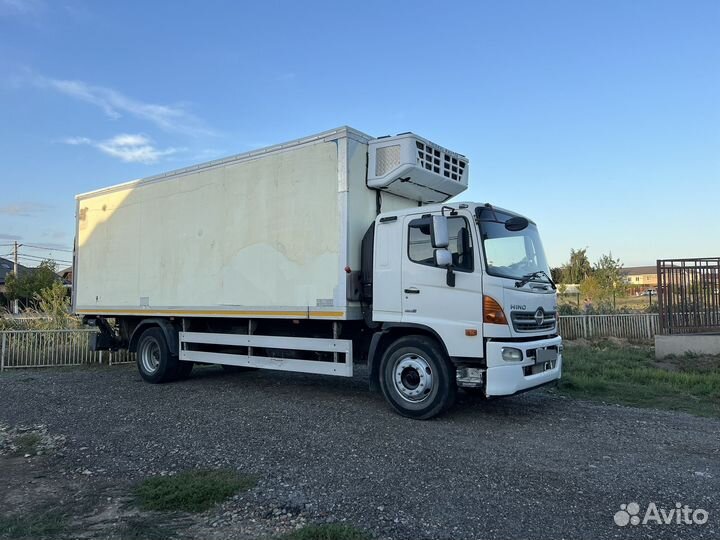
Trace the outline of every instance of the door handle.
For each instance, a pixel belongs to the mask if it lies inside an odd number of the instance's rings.
[[[420,292],[420,290],[416,288],[412,287],[413,288],[408,288],[404,289],[404,292],[407,294],[419,294]]]

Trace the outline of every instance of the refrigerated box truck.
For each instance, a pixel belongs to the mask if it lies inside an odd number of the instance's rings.
[[[73,311],[100,330],[93,337],[94,349],[136,351],[140,376],[152,384],[187,378],[194,364],[219,364],[230,371],[260,368],[350,377],[355,363],[367,363],[370,387],[381,391],[391,406],[402,415],[425,419],[450,408],[459,387],[491,397],[511,395],[559,380],[562,367],[562,344],[557,332],[557,298],[537,228],[530,219],[486,203],[448,201],[468,188],[469,159],[412,133],[374,138],[346,126],[298,140],[78,195],[73,285]]]

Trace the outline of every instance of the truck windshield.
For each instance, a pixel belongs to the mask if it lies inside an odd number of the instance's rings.
[[[534,223],[529,223],[527,227],[519,231],[508,230],[503,223],[512,216],[497,211],[490,215],[483,215],[493,221],[481,219],[479,223],[480,227],[487,272],[492,275],[514,279],[521,279],[525,276],[538,272],[545,272],[549,277],[550,271],[537,228]],[[532,280],[547,281],[545,276],[540,275]]]

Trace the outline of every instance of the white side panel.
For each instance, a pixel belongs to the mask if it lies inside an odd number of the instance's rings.
[[[373,289],[373,319],[377,321],[396,322],[401,320],[401,272],[402,218],[386,222],[376,221],[375,234]]]
[[[365,233],[376,217],[376,191],[367,188],[365,178],[367,154],[367,145],[350,139],[348,149],[348,184],[350,193],[348,211],[348,252],[347,265],[353,270],[359,270],[361,262],[361,242]]]
[[[352,343],[350,340],[311,338],[281,337],[273,336],[181,332],[179,336],[180,360],[261,368],[279,370],[351,377],[353,373]],[[197,351],[187,350],[186,344],[208,344],[247,347],[250,352],[252,347],[275,348],[297,350],[330,352],[344,355],[344,362],[315,361],[287,358],[277,358],[239,354]]]
[[[308,145],[244,161],[188,172],[156,182],[130,184],[126,187],[81,197],[79,203],[78,249],[76,282],[77,308],[100,312],[102,307],[141,309],[181,306],[185,308],[202,307],[285,306],[310,308],[321,305],[332,307],[338,285],[341,244],[341,207],[338,203],[338,145],[332,141]]]

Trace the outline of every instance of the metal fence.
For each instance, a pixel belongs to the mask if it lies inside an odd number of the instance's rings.
[[[124,351],[111,352],[105,351],[90,351],[89,338],[97,329],[66,329],[64,330],[22,330],[0,331],[0,372],[6,369],[99,364],[113,364],[135,362],[135,354]],[[559,332],[562,337],[570,340],[582,338],[588,339],[608,337],[614,337],[641,340],[652,340],[660,327],[659,314],[614,314],[610,315],[560,315]]]
[[[559,322],[559,332],[562,337],[570,340],[582,338],[589,339],[597,338],[612,337],[641,340],[652,340],[659,329],[659,315],[652,313],[632,314],[581,315],[561,315]]]
[[[70,366],[88,364],[113,364],[131,362],[135,362],[135,355],[126,351],[111,352],[105,351],[91,351],[89,345],[89,339],[92,334],[97,333],[97,329],[62,329],[58,330],[20,330],[0,331],[0,371],[7,369],[20,368],[62,366]]]
[[[696,258],[694,259],[670,259],[657,261],[658,287],[658,301],[660,316],[661,334],[678,334],[716,332],[720,331],[720,258]]]

